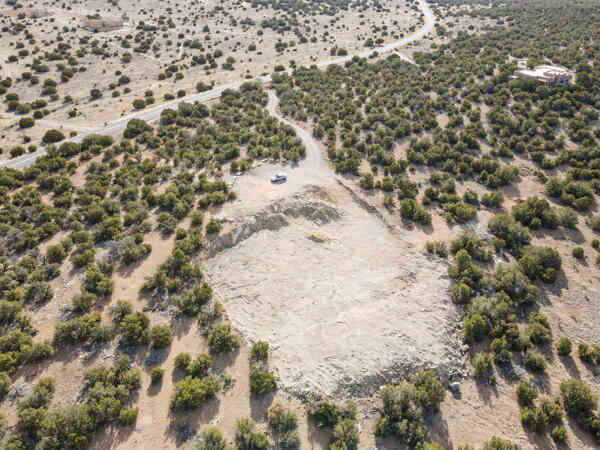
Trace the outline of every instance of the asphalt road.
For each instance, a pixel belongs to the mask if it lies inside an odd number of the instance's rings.
[[[160,116],[161,112],[168,108],[175,109],[181,103],[203,102],[219,98],[222,92],[227,89],[237,90],[244,83],[248,81],[267,83],[271,81],[272,76],[268,75],[251,80],[246,80],[218,87],[211,90],[195,94],[180,100],[162,104],[153,108],[142,111],[93,130],[82,133],[63,142],[80,142],[87,136],[91,134],[109,135],[125,129],[128,122],[132,119],[150,120]],[[315,65],[321,69],[334,64],[342,64],[356,56],[366,58],[375,52],[382,53],[389,52],[410,43],[418,40],[432,30],[435,22],[434,17],[425,0],[419,0],[419,7],[425,16],[425,24],[416,32],[397,41],[356,54],[348,55],[320,62]],[[39,157],[47,154],[45,149],[41,148],[35,152],[23,155],[0,163],[0,168],[6,168],[21,169],[30,165]],[[403,55],[399,56],[407,62],[413,63],[410,59]],[[5,63],[0,63],[5,71],[9,70]],[[301,137],[304,130],[297,130]]]

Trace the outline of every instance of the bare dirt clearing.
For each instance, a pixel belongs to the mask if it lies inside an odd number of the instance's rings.
[[[248,341],[269,340],[273,350],[272,364],[281,387],[298,394],[316,391],[335,396],[350,394],[357,395],[369,393],[383,381],[413,371],[420,366],[433,367],[448,376],[455,374],[460,366],[460,343],[451,329],[457,322],[454,308],[446,292],[450,283],[443,263],[422,253],[421,249],[413,249],[375,217],[356,204],[344,190],[338,187],[331,195],[331,203],[314,198],[321,191],[312,189],[297,195],[295,199],[276,202],[221,238],[218,244],[226,248],[242,240],[204,263],[204,267],[216,291],[223,298],[232,321]]]

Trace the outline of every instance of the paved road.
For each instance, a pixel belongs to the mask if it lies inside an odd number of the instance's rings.
[[[123,130],[131,119],[151,120],[157,117],[166,109],[177,108],[180,103],[185,102],[189,103],[209,101],[219,98],[222,92],[227,89],[237,90],[244,83],[248,81],[267,83],[271,81],[271,76],[267,75],[253,80],[246,80],[218,87],[211,90],[199,93],[180,100],[162,104],[153,108],[137,113],[82,134],[67,140],[67,142],[80,142],[87,136],[91,134],[108,135]],[[316,67],[323,68],[335,64],[342,64],[356,56],[364,58],[370,56],[373,52],[384,53],[389,52],[412,42],[419,40],[433,28],[435,22],[434,17],[425,0],[419,0],[419,7],[424,15],[425,21],[424,26],[414,33],[399,40],[380,47],[364,51],[357,54],[348,55],[317,63]],[[34,152],[0,163],[0,168],[7,168],[20,169],[33,163],[39,157],[47,154],[43,148]],[[398,55],[407,62],[413,63],[409,58],[403,55]],[[303,130],[297,130],[301,137]],[[291,69],[286,72],[291,73]]]

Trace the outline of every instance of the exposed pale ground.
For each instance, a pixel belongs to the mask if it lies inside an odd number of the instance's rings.
[[[448,295],[449,280],[444,263],[407,244],[398,233],[390,232],[385,224],[355,203],[343,189],[328,190],[332,202],[317,202],[309,195],[299,195],[295,199],[276,203],[249,220],[256,231],[234,247],[223,251],[205,263],[206,271],[217,293],[223,298],[232,321],[248,341],[267,340],[273,349],[272,365],[282,388],[298,394],[318,392],[336,396],[372,393],[385,381],[413,371],[422,366],[437,368],[442,375],[456,374],[460,361],[460,342],[452,330],[457,324],[457,314]],[[229,235],[221,237],[229,242]]]

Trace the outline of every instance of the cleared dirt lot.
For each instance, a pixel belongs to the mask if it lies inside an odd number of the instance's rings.
[[[233,246],[222,251],[203,265],[217,293],[223,298],[230,318],[248,341],[267,340],[273,351],[272,364],[281,387],[297,394],[315,391],[334,396],[368,394],[382,382],[422,366],[433,367],[448,376],[456,373],[460,364],[459,342],[451,331],[457,322],[455,309],[447,294],[449,283],[445,264],[414,249],[395,231],[391,231],[378,218],[361,208],[340,186],[329,197],[317,188],[296,194],[294,199],[275,202],[221,237],[225,247]]]

